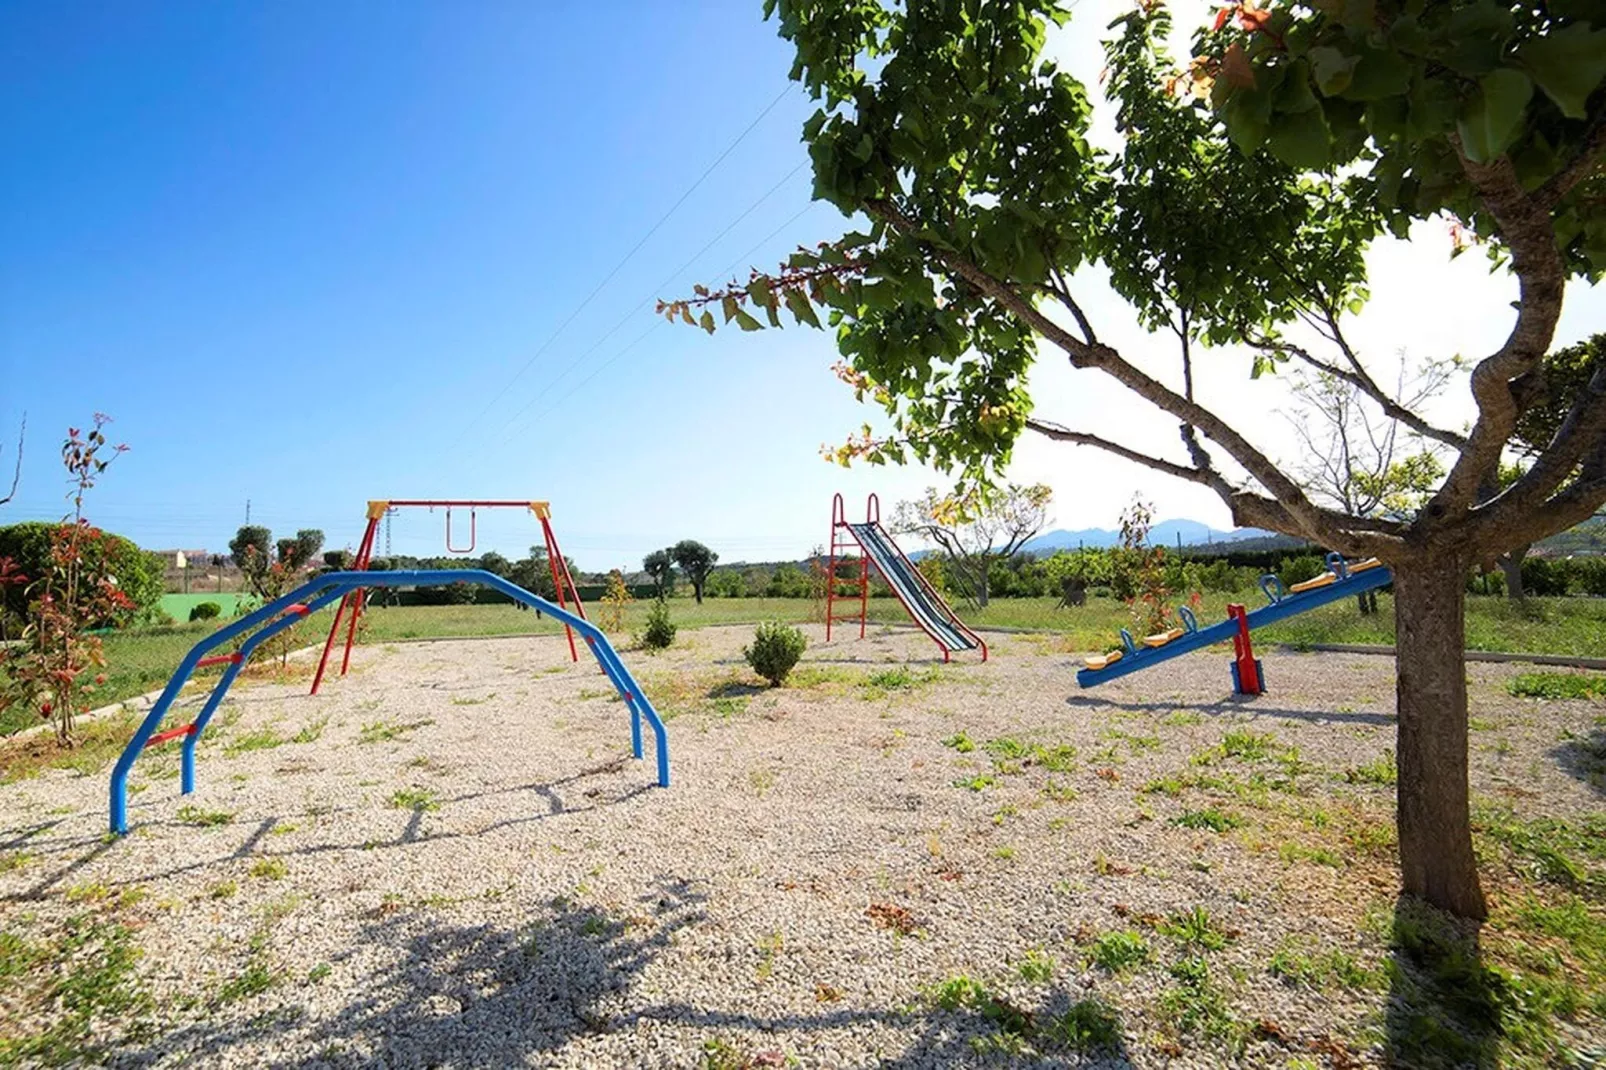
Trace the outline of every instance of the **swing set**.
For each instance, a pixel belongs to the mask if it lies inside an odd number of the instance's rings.
[[[502,508],[528,509],[540,522],[558,606],[568,612],[571,598],[574,612],[583,621],[586,613],[550,522],[550,504],[544,501],[428,499],[370,500],[367,505],[367,526],[349,571],[368,572],[380,523],[398,509],[414,507],[427,508],[432,513],[437,506],[445,509],[445,540],[448,553],[466,556],[474,551],[477,544],[477,513],[479,509]],[[359,619],[365,608],[367,587],[357,587],[345,593],[338,607],[309,693],[317,695],[344,619],[348,629],[339,672],[342,677],[347,674]],[[453,508],[468,508],[470,523],[467,546],[453,544],[452,512]],[[572,661],[579,662],[573,628],[565,621],[565,629]]]

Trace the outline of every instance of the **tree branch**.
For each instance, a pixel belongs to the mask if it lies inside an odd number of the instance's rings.
[[[1556,243],[1553,223],[1546,205],[1524,191],[1508,158],[1502,157],[1486,164],[1474,163],[1461,154],[1461,164],[1475,191],[1492,216],[1511,254],[1512,270],[1519,282],[1516,323],[1502,347],[1474,367],[1470,388],[1480,413],[1455,465],[1422,514],[1435,519],[1466,511],[1474,502],[1482,485],[1496,468],[1521,412],[1516,382],[1537,370],[1554,336],[1565,287],[1565,269]]]
[[[1060,302],[1066,306],[1076,320],[1088,344],[1098,345],[1097,336],[1087,316],[1071,294],[1067,283],[1058,266],[1050,267],[1050,274],[1056,283],[1052,291]]]
[[[0,499],[0,506],[8,503],[15,497],[20,480],[26,433],[26,413],[24,413],[20,424],[16,458],[12,483],[6,496]]]
[[[1526,473],[1504,491],[1473,510],[1480,526],[1498,526],[1517,521],[1545,500],[1573,473],[1586,452],[1606,449],[1606,365],[1593,375],[1589,384],[1576,401],[1549,444]]]
[[[1596,113],[1586,130],[1583,142],[1574,158],[1561,170],[1544,183],[1534,194],[1534,199],[1547,210],[1555,208],[1575,186],[1589,176],[1590,172],[1600,165],[1602,155],[1606,153],[1606,111]]]
[[[1345,342],[1338,338],[1333,339],[1346,355],[1355,370],[1348,370],[1315,357],[1302,347],[1285,342],[1265,338],[1250,340],[1251,347],[1266,352],[1284,352],[1292,354],[1317,371],[1331,375],[1356,387],[1377,403],[1386,416],[1401,423],[1422,435],[1459,450],[1467,447],[1467,437],[1435,426],[1388,395],[1367,372]]]
[[[1040,335],[1064,350],[1073,367],[1099,369],[1159,408],[1196,427],[1225,450],[1276,498],[1286,516],[1293,519],[1284,524],[1317,541],[1335,543],[1346,538],[1344,530],[1353,519],[1314,505],[1293,480],[1284,474],[1277,465],[1213,412],[1181,396],[1125,360],[1117,351],[1106,345],[1084,343],[1040,311],[1030,300],[955,251],[934,246],[917,238],[918,228],[894,203],[881,197],[866,200],[866,210],[914,241],[919,242],[929,256],[1016,315]]]

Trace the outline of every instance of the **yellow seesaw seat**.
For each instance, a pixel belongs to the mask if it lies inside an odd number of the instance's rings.
[[[1123,652],[1118,649],[1111,651],[1104,655],[1087,657],[1083,660],[1087,669],[1094,670],[1102,670],[1122,658]]]
[[[1337,581],[1337,575],[1330,571],[1309,580],[1291,585],[1288,589],[1290,593],[1299,593],[1327,586]]]
[[[1348,565],[1348,570],[1351,574],[1364,571],[1382,566],[1382,562],[1377,558],[1373,557],[1353,564]]]
[[[1146,636],[1143,641],[1146,646],[1153,648],[1162,646],[1186,634],[1183,628],[1177,627],[1164,632]]]

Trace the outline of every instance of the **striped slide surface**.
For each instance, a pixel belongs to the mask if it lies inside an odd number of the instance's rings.
[[[952,624],[952,609],[929,593],[888,533],[878,523],[847,524],[857,540],[912,616],[948,651],[975,649],[976,643]]]

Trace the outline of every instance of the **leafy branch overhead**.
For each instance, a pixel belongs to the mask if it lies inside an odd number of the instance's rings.
[[[1399,651],[1400,848],[1404,888],[1463,915],[1484,914],[1467,816],[1466,693],[1459,601],[1466,570],[1586,519],[1606,500],[1606,366],[1555,365],[1561,396],[1546,381],[1566,286],[1606,274],[1606,1],[1354,0],[1228,5],[1196,30],[1184,61],[1166,53],[1172,20],[1161,0],[1144,0],[1110,25],[1101,80],[1121,140],[1113,151],[1090,143],[1092,104],[1083,83],[1047,56],[1046,43],[1070,21],[1070,3],[847,0],[765,0],[795,55],[791,73],[820,105],[802,129],[814,170],[814,196],[869,224],[835,241],[796,251],[782,268],[659,306],[665,316],[716,331],[719,317],[748,331],[793,321],[833,328],[844,381],[888,415],[891,433],[857,435],[830,455],[841,461],[920,461],[961,474],[961,488],[1001,484],[1022,433],[1089,448],[1214,491],[1239,523],[1303,537],[1350,555],[1381,557],[1393,570]],[[1368,302],[1366,254],[1373,241],[1430,219],[1452,230],[1459,248],[1479,243],[1513,281],[1509,334],[1445,388],[1468,391],[1476,412],[1468,427],[1443,427],[1351,341],[1350,326]],[[1426,447],[1407,471],[1389,448],[1355,498],[1320,494],[1252,439],[1255,432],[1201,403],[1196,378],[1240,379],[1293,365]],[[1112,381],[1177,424],[1171,445],[1126,441],[1054,419],[1054,397],[1030,390],[1028,373],[1039,356],[1059,356],[1078,376]],[[1084,302],[1088,266],[1099,268],[1151,335],[1131,353],[1112,345]],[[1503,480],[1509,451],[1530,451],[1527,470]],[[1535,407],[1556,430],[1532,451]]]

